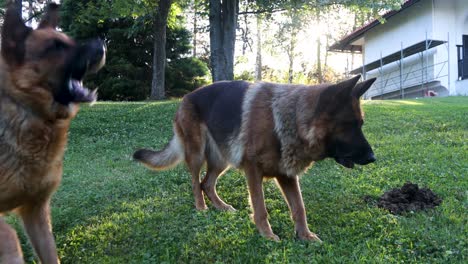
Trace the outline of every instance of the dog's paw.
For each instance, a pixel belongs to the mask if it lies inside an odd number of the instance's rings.
[[[267,239],[272,241],[279,242],[280,240],[280,239],[277,235],[272,233],[273,234],[266,235],[262,235]]]
[[[207,204],[196,204],[195,206],[198,211],[207,211],[208,209],[209,208],[205,205]]]
[[[300,240],[308,241],[312,241],[322,243],[322,241],[316,234],[309,231],[310,232],[303,232],[299,233],[298,231],[297,235]]]
[[[11,256],[9,255],[5,256],[2,256],[2,262],[0,263],[17,264],[23,264],[25,263],[22,256],[14,255]]]
[[[228,206],[225,210],[231,212],[236,212],[237,211],[233,206],[229,205]]]
[[[237,210],[232,206],[228,204],[224,204],[226,205],[219,206],[215,206],[218,210],[232,212],[236,212]]]
[[[271,232],[266,233],[260,232],[261,235],[265,238],[272,241],[279,242],[280,240],[280,238],[275,234]]]

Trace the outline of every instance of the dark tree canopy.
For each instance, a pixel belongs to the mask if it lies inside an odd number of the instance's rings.
[[[77,39],[86,39],[98,36],[106,41],[108,52],[106,66],[95,76],[88,79],[87,86],[99,88],[99,98],[105,100],[141,100],[149,98],[152,80],[153,50],[154,37],[153,32],[154,20],[151,14],[143,14],[134,17],[126,15],[121,15],[118,9],[109,5],[105,5],[99,0],[78,1],[64,0],[62,6],[62,29]],[[206,76],[207,70],[206,65],[197,59],[185,57],[191,52],[190,39],[190,32],[183,27],[182,17],[172,13],[171,22],[168,26],[166,51],[167,59],[166,80],[177,80],[177,82],[167,81],[165,86],[166,94],[170,96],[193,90],[203,82],[202,76]]]
[[[345,6],[353,11],[361,24],[370,18],[378,16],[380,11],[395,8],[404,0],[281,0],[277,1],[257,0],[160,0],[156,1],[144,0],[62,0],[62,29],[77,39],[86,39],[98,36],[106,41],[108,48],[107,66],[95,76],[88,79],[87,84],[92,88],[99,88],[100,99],[109,100],[125,100],[160,99],[166,96],[181,95],[198,87],[205,82],[208,62],[214,81],[234,79],[234,54],[239,14],[261,14],[267,24],[271,14],[280,11],[296,13],[297,9],[305,13],[317,14],[333,6]],[[202,61],[190,56],[192,36],[183,23],[182,13],[189,12],[189,4],[196,5],[196,12],[208,14],[201,18],[209,22],[210,39],[209,52],[210,56],[205,56]],[[41,5],[37,5],[38,1],[34,1],[34,17],[39,17]],[[19,5],[23,2],[23,13],[31,1],[10,0]],[[323,79],[320,61],[317,65],[319,80]],[[167,25],[167,30],[157,30]],[[0,0],[0,4],[5,4],[6,0]],[[294,49],[287,50],[293,55]],[[168,9],[169,13],[161,12]]]

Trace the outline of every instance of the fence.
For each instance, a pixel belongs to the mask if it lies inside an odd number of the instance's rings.
[[[450,37],[447,33],[447,40],[436,40],[428,39],[426,34],[426,39],[413,45],[404,48],[402,42],[400,50],[382,58],[382,52],[379,60],[374,61],[350,72],[353,73],[362,73],[365,79],[376,77],[379,79],[364,96],[366,98],[406,98],[405,92],[411,92],[411,97],[418,96],[423,96],[428,93],[429,89],[438,88],[442,80],[446,79],[450,87],[450,65],[449,61],[450,55]],[[440,49],[433,49],[441,45],[445,45],[448,54],[440,56],[435,56]],[[468,65],[465,72],[468,76]],[[460,51],[459,53],[459,62],[460,60]],[[458,63],[463,64],[463,61]]]

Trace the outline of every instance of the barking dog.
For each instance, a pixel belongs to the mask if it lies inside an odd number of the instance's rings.
[[[196,208],[203,211],[206,207],[203,192],[218,210],[235,210],[219,198],[216,191],[217,178],[230,166],[244,170],[246,175],[254,214],[254,221],[260,233],[267,238],[275,240],[279,239],[273,232],[268,221],[262,186],[263,177],[275,178],[289,206],[299,238],[305,240],[320,240],[317,236],[309,230],[299,184],[298,176],[315,161],[330,157],[343,166],[351,168],[356,164],[364,165],[375,161],[374,154],[361,129],[363,122],[359,98],[372,84],[376,79],[371,79],[358,84],[359,76],[334,85],[323,85],[313,86],[264,83],[253,84],[241,81],[219,82],[199,89],[185,96],[176,114],[173,127],[174,135],[169,144],[161,151],[142,149],[134,153],[134,158],[150,168],[158,170],[169,168],[184,159],[192,176],[192,184]],[[206,162],[208,172],[201,183],[199,175],[201,167]]]
[[[64,34],[55,30],[58,20],[58,5],[51,4],[37,30],[33,30],[23,24],[18,11],[11,6],[6,11],[1,37],[0,80],[0,263],[23,263],[22,252],[15,232],[4,220],[1,214],[12,211],[20,216],[31,243],[42,263],[59,263],[51,229],[49,203],[51,196],[61,181],[62,163],[69,125],[78,110],[78,103],[96,101],[96,94],[82,86],[82,79],[87,72],[95,72],[104,65],[105,53],[103,42],[97,39],[80,45]]]

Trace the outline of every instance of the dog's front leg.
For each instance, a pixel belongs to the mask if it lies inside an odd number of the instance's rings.
[[[249,190],[251,204],[253,211],[253,218],[256,225],[261,235],[267,238],[275,241],[279,241],[279,237],[274,234],[268,221],[268,214],[266,208],[264,199],[263,186],[263,176],[260,172],[255,166],[249,165],[245,169]]]
[[[299,238],[303,240],[312,240],[321,241],[316,234],[310,232],[308,227],[305,209],[301,193],[298,177],[280,176],[276,177],[278,185],[281,189],[290,209],[292,216],[293,220],[295,223],[295,229]]]
[[[0,216],[0,263],[17,264],[24,263],[21,249],[15,230],[8,225]]]
[[[50,217],[49,198],[46,201],[24,206],[18,211],[20,215],[29,238],[38,256],[42,263],[52,264],[59,263],[54,239],[51,228]]]

